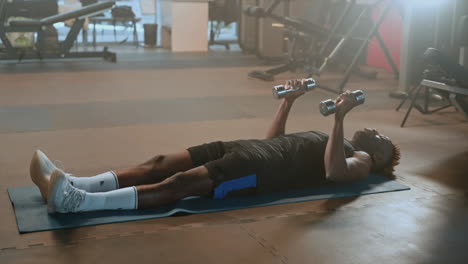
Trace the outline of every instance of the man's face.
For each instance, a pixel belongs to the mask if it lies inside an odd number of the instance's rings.
[[[370,128],[365,128],[365,129],[357,131],[355,133],[352,140],[357,146],[357,147],[366,152],[371,156],[377,152],[382,152],[386,155],[392,153],[386,153],[391,151],[391,142],[389,138],[379,133],[376,129]]]

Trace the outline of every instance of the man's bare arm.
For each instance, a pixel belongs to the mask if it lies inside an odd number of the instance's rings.
[[[273,121],[268,131],[266,137],[267,139],[286,134],[285,133],[285,129],[287,120],[292,106],[295,100],[299,97],[305,93],[303,89],[290,93],[282,99]],[[301,80],[293,80],[286,83],[287,88],[292,87],[296,87],[301,84]]]
[[[347,166],[345,153],[344,148],[343,118],[335,118],[335,121],[327,143],[324,159],[325,165],[326,176],[328,179],[340,177],[347,174]]]
[[[293,102],[285,99],[282,99],[273,121],[267,133],[266,137],[267,139],[275,137],[280,135],[284,135],[285,133],[285,128],[288,116],[291,108],[293,104]]]
[[[343,94],[337,100],[337,111],[335,115],[335,120],[332,131],[327,142],[324,159],[326,175],[327,179],[337,182],[345,182],[360,179],[366,177],[370,171],[372,161],[369,155],[364,152],[355,152],[353,156],[354,157],[346,158],[344,148],[344,140],[343,125],[345,116],[356,104],[355,99],[348,93]]]

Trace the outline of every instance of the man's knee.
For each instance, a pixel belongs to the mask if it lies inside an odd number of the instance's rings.
[[[155,156],[143,164],[140,165],[150,170],[151,173],[158,175],[162,173],[171,175],[177,172],[184,171],[194,168],[192,162],[189,152],[178,152],[180,153],[164,154],[160,154]]]
[[[183,172],[180,172],[166,179],[162,182],[160,183],[163,185],[174,195],[176,199],[179,199],[184,197],[189,194],[187,193],[189,192],[191,183],[184,174]]]
[[[143,167],[149,170],[151,171],[149,172],[155,173],[160,172],[160,171],[165,169],[167,166],[165,163],[166,157],[167,159],[166,155],[157,155],[155,156],[146,162],[140,165],[140,167]]]
[[[202,170],[197,171],[179,172],[168,178],[163,182],[166,185],[179,197],[198,196],[205,195],[211,191],[213,187],[213,182],[207,173]]]

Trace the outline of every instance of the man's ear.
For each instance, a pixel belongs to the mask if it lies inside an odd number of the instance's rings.
[[[375,163],[374,166],[376,166],[377,164],[377,166],[382,164],[383,163],[385,158],[383,153],[379,151],[375,152],[372,156],[372,157]]]

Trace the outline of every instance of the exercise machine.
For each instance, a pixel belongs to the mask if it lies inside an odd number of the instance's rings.
[[[244,13],[250,16],[258,18],[270,18],[278,22],[283,25],[289,41],[287,61],[285,64],[263,71],[253,71],[249,73],[250,77],[256,78],[267,81],[273,81],[275,75],[288,71],[294,71],[300,67],[305,68],[309,73],[313,70],[312,66],[313,66],[318,48],[319,43],[316,39],[316,35],[322,40],[327,34],[327,30],[321,26],[301,18],[282,16],[272,13],[283,0],[275,0],[266,9],[256,6],[252,6],[245,9]]]
[[[420,83],[412,87],[408,92],[408,96],[404,98],[396,110],[397,112],[402,107],[407,100],[410,100],[410,105],[401,123],[400,128],[404,126],[413,108],[417,109],[421,114],[431,114],[442,110],[452,106],[458,111],[462,113],[468,118],[468,71],[461,65],[451,60],[452,59],[435,48],[430,48],[425,52],[424,57],[428,64],[428,68],[423,72]],[[431,96],[431,90],[434,90],[445,99],[445,104],[434,109],[430,109],[429,104]],[[422,106],[416,102],[419,95],[424,88],[425,90],[423,104]],[[464,60],[465,53],[461,51],[460,61]],[[468,42],[465,42],[463,49],[468,48]]]
[[[437,13],[435,24],[434,45],[437,47],[442,40],[453,42],[453,47],[458,48],[459,60],[458,62],[446,53],[436,48],[428,48],[425,52],[423,57],[426,66],[418,81],[409,89],[406,95],[396,109],[397,112],[409,99],[410,104],[402,121],[399,127],[404,127],[411,112],[414,108],[423,114],[431,114],[452,106],[466,117],[468,117],[468,71],[465,67],[467,59],[468,41],[468,16],[455,17],[451,19],[451,32],[452,38],[448,39],[444,37],[440,37],[441,33],[439,29],[440,18]],[[433,97],[440,98],[443,104],[442,106],[438,105],[434,107],[429,104]],[[422,91],[423,101],[422,106],[417,100],[420,96]]]
[[[274,76],[280,73],[288,71],[293,71],[299,67],[305,67],[308,79],[314,75],[320,75],[328,66],[332,62],[336,60],[345,45],[352,39],[358,39],[353,36],[353,33],[361,22],[363,18],[378,6],[384,5],[376,21],[372,26],[356,52],[346,70],[345,74],[337,88],[333,89],[323,86],[318,87],[336,93],[341,93],[353,73],[357,73],[368,78],[376,78],[376,73],[367,74],[363,72],[357,67],[361,56],[366,49],[368,43],[373,37],[377,38],[379,45],[382,49],[387,60],[391,66],[395,74],[395,78],[398,79],[399,71],[378,31],[380,26],[383,22],[391,8],[396,4],[396,0],[376,0],[366,6],[345,33],[338,33],[339,29],[343,27],[346,19],[357,4],[357,0],[347,0],[345,8],[330,30],[322,26],[303,19],[291,17],[282,17],[271,13],[274,9],[282,0],[275,0],[270,6],[265,9],[258,7],[250,7],[245,10],[247,14],[258,17],[270,17],[283,24],[291,42],[288,54],[288,63],[265,71],[252,71],[249,76],[269,81],[273,80]],[[302,42],[303,49],[302,52],[297,52],[298,46],[298,42]],[[330,47],[338,38],[339,40],[335,47]]]
[[[50,59],[73,58],[95,58],[99,57],[112,62],[116,62],[116,53],[110,52],[106,46],[103,51],[86,52],[70,51],[78,35],[82,28],[86,18],[112,8],[116,2],[113,1],[101,2],[88,5],[81,8],[64,13],[52,15],[41,18],[16,19],[7,17],[12,0],[0,0],[0,38],[4,47],[0,54],[0,60],[16,60],[20,61],[24,59]],[[53,27],[54,23],[66,21],[66,20],[75,19],[64,41],[57,43],[51,45],[50,39],[47,39],[47,30]],[[16,47],[7,36],[12,32],[33,32],[37,37],[37,41],[30,47]]]

